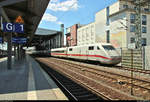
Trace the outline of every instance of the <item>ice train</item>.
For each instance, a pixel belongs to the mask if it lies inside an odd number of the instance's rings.
[[[61,48],[51,49],[51,56],[60,57],[66,58],[70,58],[82,60],[93,61],[97,61],[101,63],[102,64],[115,65],[120,63],[121,61],[121,57],[117,51],[111,44],[107,43],[95,43],[97,44],[84,45],[80,46],[76,46]]]

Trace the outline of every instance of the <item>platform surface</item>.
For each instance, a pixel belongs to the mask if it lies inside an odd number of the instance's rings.
[[[13,57],[12,60],[12,69],[10,70],[7,69],[7,58],[1,58],[0,61],[0,100],[68,100],[66,96],[63,93],[58,87],[55,83],[47,74],[39,65],[33,58],[28,55],[25,55],[27,56],[23,59],[19,61],[16,61]]]

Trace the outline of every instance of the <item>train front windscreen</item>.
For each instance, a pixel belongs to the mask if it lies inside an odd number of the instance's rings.
[[[113,46],[109,45],[103,45],[103,48],[106,50],[115,50],[115,48]]]
[[[102,45],[103,47],[110,57],[115,58],[113,57],[118,57],[119,56],[118,53],[114,47],[110,45]]]

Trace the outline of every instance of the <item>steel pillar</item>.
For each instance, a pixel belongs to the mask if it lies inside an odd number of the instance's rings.
[[[12,67],[12,40],[11,42],[12,35],[13,34],[9,33],[7,38],[8,46],[7,45],[8,54],[7,67],[9,69],[13,68]]]
[[[136,5],[136,21],[135,22],[136,30],[135,34],[136,38],[135,37],[136,41],[135,44],[137,49],[141,49],[142,47],[142,42],[141,29],[141,0],[137,0],[135,1]]]
[[[16,58],[16,45],[14,45],[14,55]]]
[[[19,61],[20,58],[20,48],[18,43],[17,48],[17,57]]]
[[[64,46],[64,24],[61,24],[61,30],[62,34],[61,32],[61,38],[60,43],[61,41],[60,46],[60,47]]]
[[[148,8],[150,13],[150,0],[148,3]]]

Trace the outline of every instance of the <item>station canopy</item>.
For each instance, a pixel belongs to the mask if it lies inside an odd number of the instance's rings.
[[[30,46],[35,46],[42,43],[44,41],[50,40],[51,38],[57,35],[63,33],[61,31],[51,30],[42,28],[38,28],[35,33],[34,37],[31,43],[33,44]]]
[[[16,18],[19,16],[21,16],[24,21],[24,34],[19,34],[13,33],[12,37],[24,37],[29,39],[27,44],[30,44],[34,36],[36,30],[48,5],[50,1],[51,0],[0,0],[0,15],[4,16],[3,17],[3,22],[8,22],[8,21],[12,23],[15,22]],[[6,39],[7,34],[10,34],[8,33],[2,35],[6,36],[5,37]],[[1,32],[2,34],[2,31]]]

